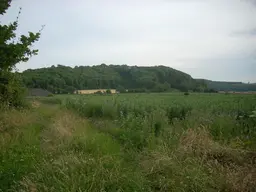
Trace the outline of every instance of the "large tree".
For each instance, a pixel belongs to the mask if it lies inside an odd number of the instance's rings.
[[[0,102],[10,105],[18,106],[21,101],[21,87],[18,79],[14,72],[16,64],[20,62],[24,62],[28,61],[30,57],[37,54],[38,50],[31,49],[31,47],[35,42],[39,40],[41,30],[36,33],[29,32],[28,35],[22,35],[17,38],[16,31],[18,27],[18,22],[19,16],[21,12],[21,8],[17,14],[17,19],[9,24],[4,24],[0,21]],[[4,15],[11,4],[11,0],[0,0],[0,15]]]

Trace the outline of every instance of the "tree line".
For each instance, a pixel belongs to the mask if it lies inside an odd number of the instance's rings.
[[[141,67],[137,66],[117,65],[112,65],[100,64],[102,65],[88,66],[78,66],[72,67],[60,65],[37,69],[29,69],[21,73],[23,83],[29,88],[41,88],[57,94],[69,93],[73,93],[77,90],[92,89],[116,89],[120,92],[160,92],[173,91],[175,90],[185,92],[189,91],[200,92],[208,92],[213,93],[219,91],[236,91],[240,92],[245,91],[256,91],[256,84],[250,84],[238,82],[221,82],[202,79],[194,79],[189,75],[185,73],[166,66]]]
[[[46,68],[32,69],[27,70],[21,73],[24,84],[29,88],[40,88],[45,89],[54,93],[74,93],[75,90],[92,89],[116,89],[121,92],[129,91],[127,92],[162,92],[172,90],[186,91],[191,90],[201,90],[206,89],[206,85],[202,82],[197,81],[187,74],[169,67],[162,66],[144,67],[121,65],[112,65],[100,64],[102,65],[88,66],[77,66],[73,68],[68,66],[59,65]]]
[[[232,82],[216,81],[204,80],[204,81],[209,89],[213,89],[219,91],[226,91],[241,92],[256,91],[256,83],[250,83],[236,82]]]

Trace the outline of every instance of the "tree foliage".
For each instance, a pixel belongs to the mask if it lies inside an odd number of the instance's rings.
[[[202,79],[197,79],[197,83],[198,81],[201,85],[204,84],[207,88],[209,92],[220,91],[226,91],[243,92],[252,91],[256,91],[256,83],[251,83],[233,82],[215,81],[206,80]]]
[[[9,7],[11,3],[11,0],[1,0],[0,3],[0,14],[3,15]]]
[[[32,69],[27,70],[22,73],[24,83],[30,88],[43,88],[55,93],[72,93],[76,90],[87,89],[116,89],[121,92],[126,92],[126,88],[130,92],[144,92],[148,91],[155,92],[164,92],[173,89],[177,89],[183,91],[192,90],[198,86],[196,81],[189,75],[180,71],[164,66],[146,67],[142,67],[122,65],[108,65],[102,64],[95,66],[82,66],[71,68],[71,67],[59,65],[46,68],[32,70]]]
[[[12,73],[15,69],[16,64],[20,62],[24,62],[28,61],[30,57],[37,54],[38,50],[31,49],[31,47],[35,42],[39,40],[41,30],[37,33],[28,32],[28,35],[22,35],[17,38],[16,31],[18,27],[18,22],[19,16],[21,12],[21,8],[15,21],[10,23],[5,25],[5,24],[0,23],[0,102],[3,103],[3,102],[9,105],[17,106],[20,105],[22,98],[22,89],[21,82],[18,77],[16,73]],[[4,15],[11,4],[11,0],[1,0],[0,5],[0,15]]]
[[[164,66],[144,67],[121,65],[112,65],[100,64],[102,65],[90,66],[77,66],[73,68],[71,67],[61,65],[53,66],[46,68],[36,69],[32,70],[32,69],[27,70],[22,73],[23,81],[28,88],[42,88],[55,93],[74,93],[75,90],[90,89],[115,89],[119,92],[123,93],[128,92],[128,93],[147,92],[163,92],[173,90],[178,90],[184,92],[192,91],[197,92],[215,93],[220,90],[235,91],[251,91],[256,90],[256,84],[235,83],[223,82],[218,82],[201,79],[194,79],[189,75],[180,71]]]

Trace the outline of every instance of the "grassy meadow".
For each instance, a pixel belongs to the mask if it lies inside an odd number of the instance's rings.
[[[18,110],[1,110],[0,117],[0,191],[53,191],[73,192],[92,191],[143,191],[147,192],[166,191],[256,191],[256,95],[210,94],[195,94],[185,95],[181,93],[145,93],[143,94],[88,95],[57,95],[53,97],[37,98],[29,98],[30,107]]]

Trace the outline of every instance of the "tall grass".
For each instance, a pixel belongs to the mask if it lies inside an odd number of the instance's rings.
[[[256,104],[256,99],[251,95],[240,95],[196,94],[185,95],[176,93],[177,94],[142,94],[56,96],[52,98],[36,99],[33,103],[32,108],[20,111],[6,111],[0,114],[0,128],[1,133],[0,142],[0,191],[158,191],[252,191],[256,188],[255,175],[256,123],[255,118],[252,114]]]
[[[247,181],[243,181],[241,177],[248,177],[256,172],[255,168],[251,169],[255,163],[256,135],[256,122],[254,117],[249,118],[249,114],[253,111],[256,105],[256,101],[253,96],[229,95],[193,94],[186,96],[179,94],[172,95],[165,94],[161,95],[151,94],[139,94],[137,95],[132,95],[81,97],[70,97],[63,100],[63,105],[67,108],[78,112],[81,116],[91,119],[96,128],[105,133],[110,135],[124,147],[125,151],[135,150],[137,155],[142,157],[142,171],[146,171],[146,177],[150,182],[151,190],[156,191],[205,191],[214,190],[248,191],[252,190],[256,185],[252,178]],[[159,166],[153,171],[155,164]],[[145,157],[147,164],[144,164]],[[240,172],[244,169],[244,173]]]
[[[256,126],[255,117],[249,117],[249,114],[255,109],[256,101],[253,96],[243,95],[215,95],[207,94],[203,95],[193,94],[188,97],[176,94],[175,95],[167,94],[160,95],[152,94],[136,94],[138,95],[102,96],[67,97],[63,100],[62,105],[69,109],[73,110],[79,113],[81,116],[94,119],[105,119],[112,120],[118,124],[123,130],[128,130],[134,133],[138,131],[140,136],[144,134],[140,132],[153,133],[157,137],[168,127],[175,127],[176,124],[183,124],[183,128],[190,126],[195,127],[203,125],[203,126],[207,126],[214,139],[221,141],[229,141],[237,137],[243,140],[254,140],[256,131]]]

